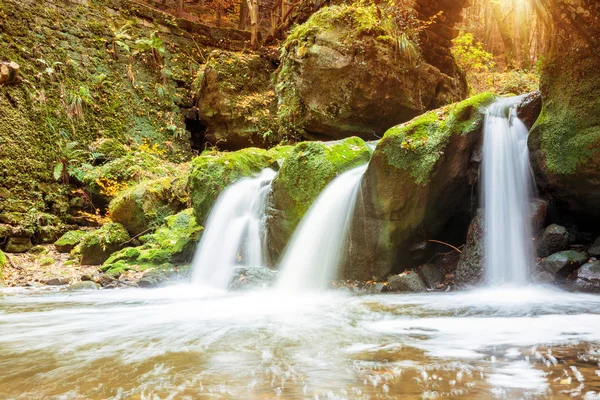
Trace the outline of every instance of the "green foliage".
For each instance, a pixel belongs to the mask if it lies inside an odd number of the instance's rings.
[[[454,57],[459,66],[468,74],[473,73],[486,72],[495,66],[493,59],[493,55],[485,50],[480,42],[474,43],[474,38],[472,34],[468,32],[463,32],[453,40],[453,46],[451,50]]]
[[[163,58],[166,52],[166,49],[164,43],[160,37],[158,36],[156,31],[151,33],[150,38],[142,38],[135,41],[136,49],[138,49],[134,53],[143,53],[150,52],[152,62],[155,67],[161,66],[163,62]]]

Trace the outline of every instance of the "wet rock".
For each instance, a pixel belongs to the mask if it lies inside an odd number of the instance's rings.
[[[54,245],[57,251],[61,253],[68,253],[72,251],[74,247],[80,243],[83,238],[88,232],[80,230],[71,231],[67,232],[56,241]]]
[[[248,290],[266,288],[264,287],[272,286],[276,280],[277,276],[277,272],[268,268],[236,268],[234,271],[234,277],[230,286],[230,290]]]
[[[60,286],[69,284],[70,281],[69,278],[51,278],[45,282],[46,285],[53,286]]]
[[[539,230],[543,225],[547,215],[549,205],[547,201],[542,199],[536,198],[530,204],[531,225],[534,232]]]
[[[94,290],[98,290],[98,286],[95,282],[88,280],[84,281],[75,282],[69,286],[69,290],[76,291]]]
[[[551,254],[567,249],[569,245],[569,234],[565,227],[556,224],[552,224],[545,229],[538,244],[538,255],[541,257],[546,257]]]
[[[551,255],[543,259],[539,264],[538,269],[549,272],[554,275],[559,275],[566,278],[569,275],[582,265],[587,262],[588,258],[586,254],[572,250],[566,250]]]
[[[444,279],[444,274],[438,269],[436,265],[428,263],[420,267],[419,272],[425,284],[428,289],[435,289],[438,285],[442,283]]]
[[[593,257],[600,257],[600,237],[598,237],[594,242],[590,248],[588,250],[588,254]]]
[[[425,284],[419,275],[414,271],[406,271],[401,274],[393,275],[388,278],[388,286],[390,291],[409,292],[419,292],[426,291],[426,287]]]
[[[170,276],[165,271],[157,270],[151,270],[144,273],[142,277],[137,281],[137,286],[144,288],[150,288],[162,286],[166,284],[170,280]]]
[[[9,237],[4,249],[5,252],[10,253],[23,253],[29,251],[33,246],[29,237]]]
[[[531,129],[541,112],[542,108],[542,97],[540,92],[536,91],[525,95],[521,101],[517,106],[517,115],[519,119],[521,119],[528,129]]]
[[[461,254],[455,275],[457,284],[462,285],[473,285],[478,283],[482,280],[483,276],[484,248],[484,227],[483,223],[484,213],[483,209],[479,209],[469,228],[465,246]]]
[[[596,293],[600,293],[600,261],[596,261],[585,264],[577,270],[576,275],[576,280],[571,283],[571,288],[581,291]]]

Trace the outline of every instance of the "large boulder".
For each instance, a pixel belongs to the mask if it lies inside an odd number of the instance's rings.
[[[358,200],[351,235],[351,244],[343,274],[345,278],[364,279],[386,277],[393,268],[399,271],[415,265],[408,251],[415,244],[436,236],[457,209],[470,204],[471,187],[476,177],[479,166],[477,157],[472,157],[482,142],[482,130],[486,107],[496,99],[492,93],[484,93],[459,103],[427,113],[409,122],[388,130],[377,146],[362,182],[362,195]]]
[[[256,53],[240,53],[214,50],[208,58],[198,93],[198,110],[200,121],[206,125],[204,140],[223,149],[234,150],[250,146],[265,147],[279,140],[275,117],[277,102],[274,91],[270,85],[271,75],[275,68],[269,60]]]
[[[270,166],[277,166],[277,159],[283,154],[279,151],[271,151],[255,148],[247,148],[233,152],[212,152],[204,154],[194,159],[191,164],[191,168],[188,181],[192,205],[196,221],[203,223],[219,194],[229,185],[240,178],[251,176]]]
[[[104,225],[98,230],[92,231],[85,235],[73,251],[81,255],[81,265],[101,265],[111,254],[120,249],[129,241],[130,237],[124,226],[117,223],[111,222]]]
[[[360,138],[352,137],[340,141],[328,142],[304,142],[297,145],[284,159],[278,174],[272,184],[272,190],[267,210],[268,216],[268,239],[270,254],[274,262],[278,259],[300,221],[315,200],[327,185],[339,174],[369,161],[371,154],[369,146]]]
[[[596,257],[600,257],[600,237],[598,237],[594,242],[590,248],[588,250],[588,254],[591,256]]]
[[[538,270],[546,272],[559,277],[565,278],[582,265],[587,262],[588,258],[586,254],[572,250],[568,250],[555,253],[541,260],[538,266]]]
[[[337,139],[354,135],[367,139],[373,139],[382,135],[388,127],[408,120],[426,111],[463,99],[466,95],[466,83],[463,77],[450,77],[423,60],[417,44],[407,39],[404,46],[399,45],[398,35],[380,15],[376,6],[356,3],[324,7],[292,31],[283,44],[281,62],[275,76],[275,87],[279,101],[278,116],[284,132],[295,132],[309,139]]]
[[[68,231],[57,240],[54,244],[56,250],[60,253],[70,253],[82,240],[88,232],[81,230],[76,230],[72,231]]]
[[[112,200],[109,207],[111,219],[125,226],[131,235],[137,235],[156,227],[160,226],[165,218],[186,208],[189,198],[187,187],[187,176],[181,175],[175,178],[163,178],[156,180],[142,182],[135,186],[122,192]]]
[[[568,249],[569,243],[569,234],[565,227],[555,224],[550,224],[543,232],[540,239],[537,244],[537,252],[540,257],[546,257],[553,253]]]
[[[414,271],[406,271],[400,274],[393,275],[388,278],[388,287],[390,291],[409,292],[419,292],[426,291],[426,287],[425,284],[419,275]]]
[[[575,281],[571,282],[571,287],[576,290],[595,293],[600,293],[600,261],[596,261],[587,263],[582,266],[577,270],[576,275]]]

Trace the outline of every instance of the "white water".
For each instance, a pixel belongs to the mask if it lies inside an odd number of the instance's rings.
[[[266,168],[255,178],[243,178],[226,188],[220,195],[212,209],[207,220],[206,227],[196,251],[193,262],[192,283],[219,289],[227,289],[235,266],[258,267],[265,265],[266,221],[266,201],[270,185],[276,173],[271,169]]]
[[[278,288],[287,291],[296,291],[310,289],[320,289],[324,287],[329,279],[333,279],[338,267],[343,251],[354,210],[361,179],[367,168],[366,164],[339,175],[326,187],[313,204],[297,228],[284,253],[280,267],[281,274],[277,284]]]
[[[485,238],[485,271],[487,283],[491,285],[505,284],[522,285],[527,283],[533,259],[531,241],[530,201],[532,190],[532,182],[527,144],[528,130],[521,120],[517,119],[515,107],[520,97],[499,100],[489,107],[486,118],[484,136],[483,159],[483,179]]]

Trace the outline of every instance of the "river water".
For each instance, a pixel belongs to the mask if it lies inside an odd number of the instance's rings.
[[[0,399],[406,399],[463,398],[467,399],[514,398],[600,398],[600,296],[566,293],[540,287],[492,289],[468,292],[408,294],[351,295],[341,291],[285,296],[279,291],[232,293],[203,290],[190,284],[150,290],[133,289],[83,292],[29,292],[22,290],[1,291],[0,310]]]

